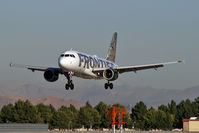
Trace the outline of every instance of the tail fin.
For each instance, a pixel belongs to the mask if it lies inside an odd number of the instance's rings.
[[[116,31],[113,35],[112,39],[108,52],[106,59],[107,60],[111,60],[109,61],[115,62],[116,51],[117,37],[117,33]]]

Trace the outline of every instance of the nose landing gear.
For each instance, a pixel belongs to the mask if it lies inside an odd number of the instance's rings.
[[[69,72],[66,74],[65,75],[68,81],[68,83],[66,83],[65,88],[67,90],[71,89],[72,91],[74,89],[74,85],[72,81],[72,72]]]
[[[66,91],[67,90],[71,89],[72,91],[74,88],[74,83],[73,85],[72,80],[68,81],[68,82],[65,86]]]
[[[106,90],[107,88],[108,90],[108,86],[110,89],[113,89],[113,83],[110,83],[109,80],[107,84],[106,82],[104,86]]]

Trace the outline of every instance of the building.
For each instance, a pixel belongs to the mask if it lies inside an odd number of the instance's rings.
[[[183,131],[194,132],[199,132],[199,117],[192,117],[189,119],[183,119]]]

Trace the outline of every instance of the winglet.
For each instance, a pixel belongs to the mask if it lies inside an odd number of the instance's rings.
[[[11,68],[13,65],[13,63],[11,61],[9,65]]]
[[[174,64],[179,63],[183,63],[185,61],[183,60],[179,60],[172,62],[168,62],[162,63],[163,65]]]
[[[24,68],[30,67],[27,65],[16,64],[14,63],[10,62],[9,66],[11,67]]]
[[[180,63],[184,63],[184,60],[179,60],[176,62]]]

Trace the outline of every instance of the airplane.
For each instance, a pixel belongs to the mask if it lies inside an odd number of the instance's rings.
[[[66,77],[67,81],[65,85],[65,89],[67,90],[71,89],[72,90],[74,89],[74,85],[72,80],[72,76],[81,77],[79,78],[88,79],[104,79],[108,81],[104,85],[104,89],[109,89],[107,88],[113,89],[113,83],[110,82],[118,79],[119,74],[121,74],[127,72],[135,72],[142,70],[149,69],[153,69],[157,70],[157,68],[164,67],[165,65],[179,63],[184,62],[180,60],[179,60],[172,62],[168,62],[153,64],[142,65],[130,66],[119,66],[115,64],[116,53],[117,39],[117,33],[116,31],[113,35],[111,43],[108,50],[108,53],[105,59],[100,58],[95,55],[91,55],[84,53],[72,50],[66,51],[62,53],[61,54],[58,59],[58,63],[59,67],[56,68],[52,67],[42,67],[25,65],[17,64],[10,63],[10,67],[14,67],[25,68],[32,71],[32,72],[36,71],[40,71],[44,72],[44,78],[49,82],[54,82],[58,80],[60,74],[64,75]]]

